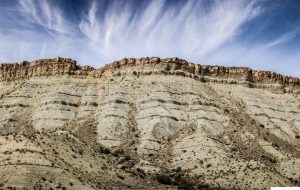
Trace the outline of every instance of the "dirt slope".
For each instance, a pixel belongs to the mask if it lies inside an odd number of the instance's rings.
[[[198,65],[175,58],[162,59],[156,58],[124,59],[99,69],[78,66],[74,60],[62,58],[55,58],[17,64],[1,64],[0,71],[0,189],[12,188],[43,189],[167,189],[195,189],[199,188],[216,189],[268,189],[272,186],[300,186],[300,80],[265,71],[255,71],[248,68],[236,67],[232,68]]]

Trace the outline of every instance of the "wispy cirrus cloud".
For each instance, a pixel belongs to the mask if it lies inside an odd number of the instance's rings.
[[[2,43],[0,43],[0,58],[1,62],[6,62],[27,60],[31,60],[46,57],[50,57],[67,55],[68,50],[74,43],[74,24],[72,23],[66,18],[62,9],[54,4],[53,1],[24,0],[14,1],[14,6],[3,8],[0,12],[6,13],[7,17],[3,18],[6,22],[12,24],[4,24],[0,22],[1,27],[0,30],[0,39]]]
[[[58,7],[51,5],[50,4],[51,1],[46,1],[48,0],[43,1],[29,0],[21,0],[17,2],[19,2],[19,6],[17,7],[19,11],[28,23],[40,25],[42,28],[51,33],[51,32],[55,32],[59,34],[61,33],[64,34],[68,33],[71,29],[69,25],[71,24],[65,19],[64,18],[63,11]]]
[[[213,2],[209,7],[200,1],[188,1],[177,7],[165,8],[165,1],[151,1],[146,6],[141,7],[142,11],[136,12],[133,5],[127,3],[114,1],[107,10],[103,19],[97,19],[97,13],[101,11],[101,6],[97,5],[97,1],[92,1],[88,12],[81,21],[79,26],[83,34],[87,36],[91,43],[99,47],[100,51],[105,54],[111,52],[119,53],[122,56],[145,56],[150,54],[160,56],[171,56],[200,57],[213,50],[214,50],[233,38],[239,31],[241,25],[259,15],[261,10],[254,2],[248,3],[245,1],[219,1]]]
[[[115,1],[97,0],[79,0],[75,3],[67,0],[58,1],[42,0],[1,0],[0,5],[0,62],[30,60],[47,57],[62,56],[75,58],[82,64],[88,64],[98,67],[103,64],[125,57],[136,57],[151,56],[170,57],[177,56],[198,63],[229,65],[250,66],[257,69],[264,69],[273,70],[293,75],[300,76],[300,72],[295,69],[300,63],[296,52],[300,47],[292,47],[287,46],[299,37],[300,29],[296,27],[291,30],[285,25],[276,25],[275,11],[265,4],[268,0],[226,0],[222,1],[214,0],[210,1],[202,0],[175,1],[165,0],[150,1],[136,0]],[[274,27],[285,28],[284,32],[274,35],[269,35]],[[272,26],[265,25],[261,27],[266,16],[271,22]],[[264,28],[261,32],[256,28]],[[258,39],[253,41],[244,39]],[[290,51],[286,51],[289,47]]]
[[[299,26],[294,28],[293,28],[287,32],[280,35],[274,38],[273,40],[266,44],[266,47],[272,47],[277,46],[284,43],[287,43],[292,40],[298,35],[300,34],[300,28]]]

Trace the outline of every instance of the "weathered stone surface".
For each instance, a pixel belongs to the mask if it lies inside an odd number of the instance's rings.
[[[1,64],[0,67],[0,81],[5,81],[18,79],[39,76],[60,75],[68,74],[72,74],[76,69],[76,61],[67,58],[63,58],[57,57],[59,58],[51,59],[43,59],[31,62],[29,62],[25,61],[19,64]]]
[[[44,59],[31,62],[25,61],[19,64],[0,64],[0,81],[6,81],[37,76],[66,75],[86,75],[99,78],[106,73],[115,72],[120,69],[124,72],[125,68],[134,67],[133,72],[136,68],[139,75],[157,74],[180,75],[200,79],[204,81],[223,83],[234,83],[247,84],[253,87],[258,87],[285,88],[292,91],[295,87],[298,91],[300,84],[300,78],[285,76],[274,72],[266,71],[257,71],[244,67],[234,67],[214,66],[194,64],[177,58],[171,58],[161,59],[157,57],[149,57],[137,59],[131,58],[126,58],[112,63],[98,69],[88,66],[80,66],[76,64],[76,61],[68,58],[62,58],[58,57],[53,59]]]
[[[254,71],[248,68],[197,65],[177,58],[162,59],[158,58],[124,59],[98,69],[78,66],[72,59],[56,58],[15,65],[5,64],[0,67],[0,134],[17,133],[22,134],[28,130],[49,132],[58,131],[77,135],[76,142],[84,141],[88,147],[91,141],[115,150],[121,148],[133,155],[139,164],[143,165],[146,160],[149,165],[143,166],[145,170],[159,169],[164,167],[173,168],[179,166],[188,171],[190,175],[202,175],[202,179],[208,184],[231,189],[238,188],[243,189],[268,188],[272,186],[282,186],[299,185],[300,172],[300,112],[299,79],[263,71]],[[50,157],[38,157],[39,152],[28,156],[29,162],[47,166],[51,163]],[[50,148],[36,144],[28,144],[30,150],[38,152]],[[3,146],[0,153],[5,151],[12,141],[3,139]],[[83,163],[91,162],[90,157],[84,157]],[[74,161],[74,165],[81,166],[79,161]],[[54,139],[46,142],[56,143]],[[67,167],[63,161],[61,166]],[[93,131],[88,133],[91,126]],[[20,158],[17,154],[15,161]],[[13,142],[20,146],[24,145]]]

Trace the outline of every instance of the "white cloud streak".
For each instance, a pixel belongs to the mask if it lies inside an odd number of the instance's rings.
[[[37,24],[44,28],[45,30],[46,28],[48,32],[55,32],[59,34],[62,33],[68,33],[68,31],[70,31],[69,25],[65,19],[63,17],[63,13],[59,8],[50,5],[50,1],[45,0],[41,1],[31,0],[20,0],[19,3],[20,5],[19,9],[20,11],[23,15],[30,23]]]
[[[266,43],[266,47],[270,48],[271,47],[278,46],[278,45],[286,43],[290,41],[297,36],[300,32],[300,28],[299,26],[295,28],[286,33],[284,33],[279,36],[278,36],[267,44]]]
[[[68,56],[72,57],[72,53],[69,52],[72,46],[76,44],[74,29],[74,25],[64,17],[64,14],[60,7],[52,5],[50,1],[45,0],[41,1],[33,0],[20,0],[12,12],[12,8],[6,10],[10,13],[10,17],[6,18],[12,24],[8,26],[2,26],[0,29],[0,62],[10,62],[26,60],[32,60],[47,57],[64,56]],[[5,11],[3,8],[1,11]]]
[[[134,14],[133,6],[126,4],[123,7],[120,2],[113,3],[106,13],[104,20],[97,19],[97,13],[100,11],[96,1],[92,1],[88,14],[84,18],[79,25],[80,29],[84,35],[86,35],[92,44],[99,48],[99,53],[109,56],[113,59],[116,56],[120,57],[125,56],[144,56],[148,55],[167,56],[201,57],[218,48],[231,39],[239,32],[239,29],[244,23],[258,15],[260,11],[253,3],[246,3],[246,1],[217,1],[207,10],[202,1],[188,1],[180,8],[174,8],[164,9],[165,1],[151,1],[143,10],[141,15]],[[116,55],[112,57],[110,52],[114,52]]]

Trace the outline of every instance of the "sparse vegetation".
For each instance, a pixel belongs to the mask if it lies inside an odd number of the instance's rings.
[[[177,186],[177,189],[184,190],[203,189],[209,190],[212,189],[218,190],[219,188],[220,190],[223,188],[216,187],[212,187],[201,180],[201,177],[197,176],[190,176],[187,171],[182,170],[180,166],[178,168],[170,170],[165,169],[155,175],[155,179],[160,183],[166,185]]]

